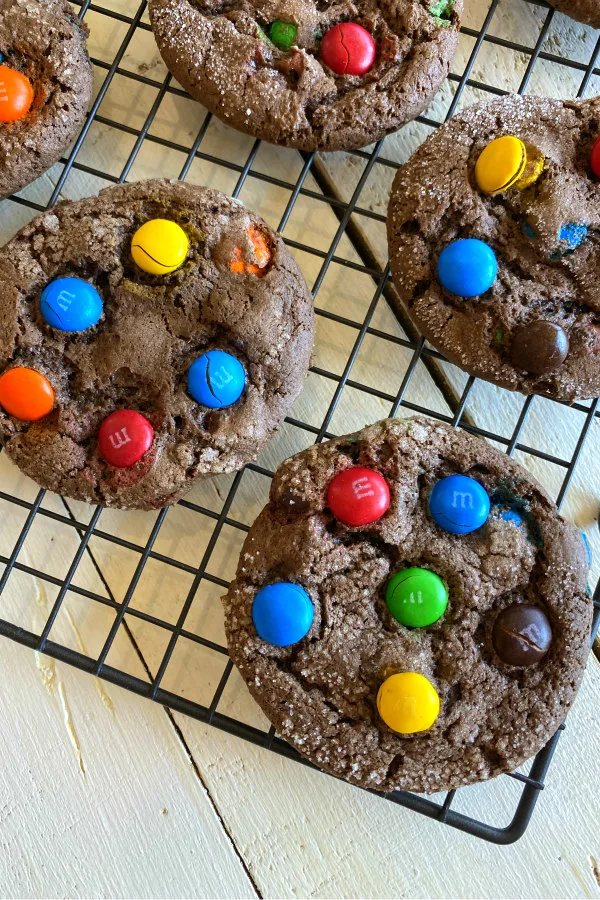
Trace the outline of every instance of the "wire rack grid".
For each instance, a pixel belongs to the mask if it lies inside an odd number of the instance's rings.
[[[190,100],[163,69],[154,48],[144,0],[108,0],[104,4],[75,0],[78,15],[89,23],[97,92],[88,120],[70,152],[44,179],[0,205],[8,236],[35,213],[49,208],[60,198],[89,194],[106,185],[158,174],[209,183],[247,201],[281,231],[302,266],[317,302],[317,347],[306,390],[267,454],[242,472],[205,483],[174,508],[154,514],[118,513],[71,502],[38,489],[0,454],[0,501],[4,524],[0,540],[0,634],[201,721],[302,762],[294,750],[276,735],[237,679],[224,645],[219,598],[233,573],[240,543],[267,496],[269,481],[278,462],[303,447],[387,415],[423,413],[484,437],[526,463],[568,511],[570,496],[588,477],[586,456],[598,438],[598,401],[568,406],[496,390],[460,372],[426,344],[397,308],[394,315],[385,300],[393,299],[383,230],[389,184],[397,168],[426,135],[470,101],[515,90],[583,97],[600,91],[600,39],[592,30],[564,25],[564,19],[539,0],[467,0],[459,51],[452,72],[431,109],[413,125],[365,150],[325,157],[270,148],[226,128]],[[474,788],[429,798],[403,792],[386,795],[392,801],[490,841],[509,844],[523,834],[543,785],[560,730],[527,769]],[[548,415],[561,424],[556,437],[547,436]],[[595,592],[595,627],[600,617],[600,592]]]

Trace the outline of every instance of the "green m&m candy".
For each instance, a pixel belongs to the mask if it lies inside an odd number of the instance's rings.
[[[284,21],[277,19],[270,24],[269,35],[270,39],[275,46],[281,50],[286,51],[292,47],[296,40],[297,26],[293,23]]]
[[[391,578],[386,589],[386,601],[389,611],[396,620],[407,627],[423,627],[433,624],[442,616],[446,609],[448,602],[448,592],[441,578],[433,572],[422,568],[412,567],[401,571]]]

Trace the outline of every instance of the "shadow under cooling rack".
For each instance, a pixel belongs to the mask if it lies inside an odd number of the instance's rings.
[[[270,149],[223,127],[194,104],[199,126],[189,141],[168,123],[189,99],[164,70],[144,60],[152,41],[145,2],[118,0],[105,4],[78,0],[79,15],[106,39],[91,49],[98,91],[87,122],[68,156],[52,170],[45,187],[27,190],[0,206],[23,215],[50,208],[57,200],[87,186],[90,194],[105,184],[120,183],[149,174],[161,174],[164,161],[179,160],[176,177],[192,179],[198,171],[231,184],[229,194],[253,198],[269,192],[281,203],[274,223],[299,260],[314,294],[323,352],[311,368],[309,382],[318,383],[320,403],[288,418],[285,427],[299,448],[355,427],[351,419],[356,397],[377,419],[403,411],[423,413],[482,436],[535,466],[546,466],[559,507],[566,501],[590,433],[598,421],[598,401],[568,406],[539,398],[488,394],[477,403],[482,383],[461,374],[423,341],[409,321],[387,307],[393,291],[385,256],[385,212],[372,189],[373,181],[385,186],[404,157],[393,136],[369,149],[330,157]],[[6,517],[0,561],[1,615],[11,586],[18,582],[27,607],[0,619],[0,634],[177,711],[309,766],[268,724],[249,721],[234,706],[222,706],[235,674],[215,618],[221,614],[217,594],[227,588],[231,561],[256,511],[247,494],[248,479],[264,497],[275,464],[254,464],[229,479],[211,499],[193,494],[173,508],[135,520],[133,530],[97,510],[38,491],[6,470],[12,489],[0,480],[0,514]],[[472,0],[461,35],[461,48],[453,71],[432,108],[414,124],[418,140],[453,114],[463,102],[537,86],[538,71],[568,87],[569,96],[582,97],[600,82],[598,34],[582,28],[576,54],[561,56],[549,49],[561,45],[547,40],[560,17],[543,2],[532,0]],[[393,791],[386,799],[487,840],[506,845],[522,836],[541,791],[560,731],[536,757],[527,771],[499,777],[478,792],[476,815],[462,810],[460,799],[469,789],[448,793],[441,799]],[[76,609],[101,611],[106,625],[93,651],[55,639],[67,603]],[[202,696],[188,697],[168,675],[182,645],[195,649],[202,660]],[[529,424],[542,402],[571,423],[571,439],[558,447],[538,439]],[[137,591],[148,577],[165,579],[164,597],[178,589],[179,602],[173,609],[136,603]],[[116,663],[112,654],[124,634],[137,654],[136,671]],[[510,779],[512,808],[492,809],[493,784]],[[510,69],[517,83],[487,83],[483,74],[497,76],[502,55],[518,60]],[[395,369],[383,369],[371,380],[364,359],[377,346],[377,359],[398,361]],[[197,554],[181,548],[187,527],[200,527],[205,538]],[[136,636],[138,627],[152,632],[155,655],[150,661]],[[47,598],[33,626],[29,614],[36,589]],[[345,304],[332,304],[329,281],[340,277]],[[139,109],[113,96],[115,84],[126,98],[139,90]],[[194,620],[195,603],[201,589],[211,598]],[[109,141],[102,166],[91,151]],[[594,628],[600,619],[600,591],[596,591]],[[117,581],[106,574],[111,564],[121,573]],[[81,626],[76,612],[68,612],[75,630]],[[276,155],[261,163],[264,150]],[[492,416],[483,414],[493,401]],[[180,524],[169,533],[174,517]]]

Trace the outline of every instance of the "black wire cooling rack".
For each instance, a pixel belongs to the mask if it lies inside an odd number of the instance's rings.
[[[327,246],[317,245],[309,229],[303,241],[285,237],[292,251],[312,261],[312,287],[320,320],[350,330],[352,337],[341,373],[313,364],[310,375],[330,382],[330,399],[318,423],[288,417],[286,425],[301,431],[308,443],[332,436],[332,425],[344,391],[353,391],[384,403],[383,415],[406,411],[426,414],[486,437],[505,449],[554,466],[561,476],[555,490],[559,506],[565,500],[588,436],[599,415],[597,401],[568,408],[581,419],[569,458],[522,442],[534,398],[521,398],[508,436],[477,425],[468,405],[479,382],[465,376],[459,391],[442,356],[430,349],[399,312],[400,333],[379,326],[375,315],[393,291],[387,266],[374,248],[368,226],[384,226],[385,210],[363,201],[373,172],[385,170],[392,176],[399,162],[386,153],[387,141],[351,154],[361,175],[349,191],[338,187],[334,168],[317,155],[281,151],[299,163],[291,179],[255,166],[261,144],[254,141],[244,161],[234,160],[225,145],[234,132],[226,132],[218,152],[206,138],[212,117],[206,114],[191,147],[153,132],[153,123],[166,97],[187,97],[167,76],[161,81],[126,66],[127,51],[138,34],[149,35],[145,1],[109,0],[104,4],[75,0],[80,18],[107,17],[118,36],[110,59],[92,58],[100,86],[88,120],[67,158],[58,167],[50,197],[39,203],[29,191],[10,199],[33,213],[51,207],[63,193],[70,174],[78,172],[93,179],[116,183],[128,180],[143,146],[183,153],[179,177],[184,180],[198,159],[238,178],[232,193],[238,196],[249,179],[287,192],[288,198],[277,228],[283,232],[293,220],[299,198],[313,201],[334,214],[336,226]],[[74,504],[47,504],[43,489],[36,494],[0,490],[0,500],[23,516],[10,553],[1,555],[0,595],[14,578],[30,578],[32,598],[35,582],[53,590],[53,602],[41,627],[31,630],[22,623],[0,618],[0,634],[171,708],[290,758],[302,761],[291,747],[267,727],[262,729],[218,709],[233,670],[224,645],[187,624],[196,593],[204,583],[225,590],[228,580],[215,573],[211,560],[225,528],[244,534],[249,526],[235,509],[246,472],[270,479],[271,469],[255,463],[233,477],[218,510],[186,498],[179,506],[213,527],[198,565],[159,550],[159,536],[169,510],[158,512],[144,543],[103,528],[101,507],[84,516]],[[536,67],[551,66],[579,85],[570,95],[585,96],[599,76],[600,39],[586,30],[585,56],[559,54],[560,44],[553,40],[553,23],[558,15],[540,0],[472,0],[479,13],[479,28],[463,27],[461,41],[468,41],[461,73],[451,73],[446,88],[448,101],[439,121],[424,115],[417,121],[431,130],[453,114],[469,90],[472,99],[505,93],[505,86],[495,86],[493,66],[481,80],[474,76],[487,47],[518,55],[522,72],[518,92],[534,87]],[[527,774],[519,771],[508,776],[518,788],[507,827],[492,823],[486,801],[489,784],[478,796],[475,816],[456,810],[454,790],[440,799],[398,792],[386,795],[389,800],[492,842],[507,844],[524,833],[541,790],[562,728],[534,760]],[[181,641],[192,642],[223,660],[222,671],[210,698],[202,702],[165,687],[165,674]],[[114,616],[99,652],[94,656],[53,639],[53,628],[68,595],[103,606]],[[147,567],[155,561],[167,566],[172,574],[185,573],[190,581],[182,605],[174,618],[139,608],[131,601]],[[162,656],[150,667],[143,659],[145,679],[107,661],[118,632],[132,620],[157,628],[164,637]],[[29,565],[20,554],[40,518],[55,528],[68,528],[78,539],[66,574],[58,576],[49,565]],[[318,293],[333,265],[347,272],[346,292],[353,290],[352,274],[369,277],[372,296],[362,321],[343,315],[340,306],[319,305]],[[362,383],[349,377],[366,340],[384,341],[387,354],[405,354],[400,386]],[[108,126],[132,137],[132,147],[119,173],[84,164],[82,153],[94,125]],[[126,94],[140,84],[157,92],[139,128],[103,114],[103,103],[117,78]],[[136,560],[125,591],[118,595],[105,579],[92,547],[95,539],[107,542],[106,546],[134,553]],[[492,26],[498,13],[522,14],[528,6],[529,21],[537,22],[537,37],[525,45],[496,33]],[[446,411],[410,399],[410,387],[419,366],[425,368],[446,404]],[[78,586],[73,580],[85,557],[95,566],[105,591]],[[600,592],[595,593],[595,629],[600,618]],[[558,415],[567,415],[565,406],[555,405]],[[504,392],[498,393],[496,403],[503,403]]]

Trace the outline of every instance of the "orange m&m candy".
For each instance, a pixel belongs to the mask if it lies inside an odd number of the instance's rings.
[[[0,378],[0,404],[8,414],[24,421],[34,421],[42,418],[50,413],[54,405],[55,395],[54,389],[46,377],[34,369],[22,367],[16,367],[4,373]]]
[[[34,96],[33,88],[28,78],[18,71],[4,65],[0,65],[0,122],[7,123],[22,119],[29,111],[33,102]]]
[[[272,253],[265,238],[259,226],[252,224],[245,230],[250,240],[256,263],[250,262],[245,259],[241,247],[234,247],[234,258],[230,263],[230,270],[235,273],[241,274],[245,273],[252,274],[260,278],[267,274],[269,264],[272,258]]]

